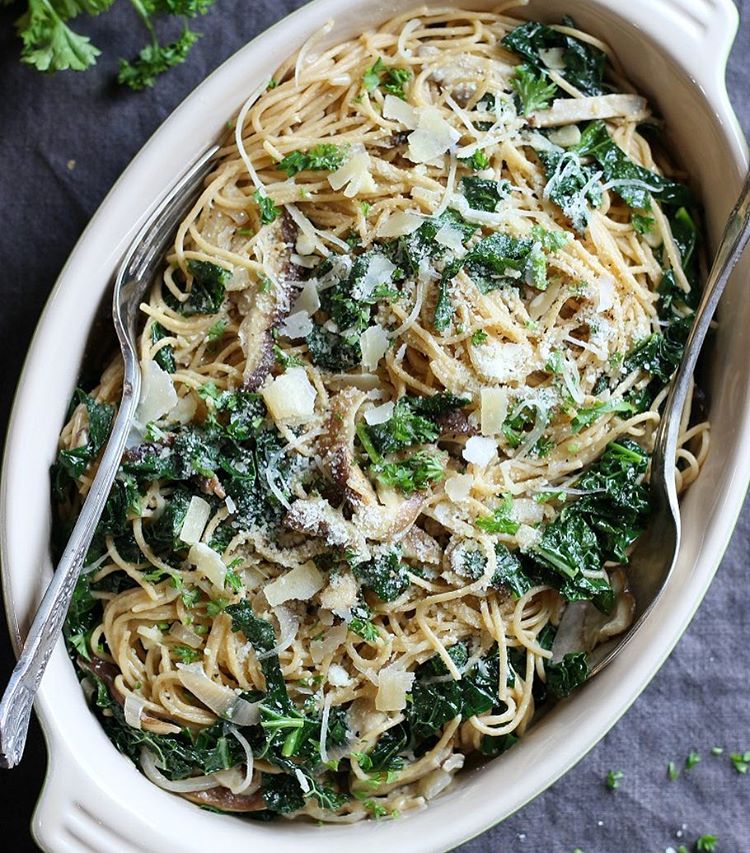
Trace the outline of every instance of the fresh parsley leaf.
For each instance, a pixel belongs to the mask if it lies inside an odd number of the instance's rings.
[[[258,205],[262,224],[269,224],[275,221],[280,214],[280,210],[275,204],[271,198],[267,196],[264,192],[259,189],[254,192],[253,197]]]
[[[705,834],[696,839],[696,850],[700,853],[712,853],[717,850],[718,838],[716,835],[710,834]]]
[[[512,496],[506,495],[498,506],[494,508],[491,515],[477,518],[474,524],[479,528],[484,531],[491,534],[501,534],[512,535],[516,533],[520,524],[512,519],[513,501]]]
[[[743,753],[732,753],[730,756],[731,763],[736,771],[741,774],[747,774],[750,767],[750,750]]]
[[[64,12],[50,0],[29,0],[27,12],[17,21],[16,27],[23,43],[21,54],[21,61],[41,71],[48,72],[67,70],[82,71],[95,64],[100,52],[87,37],[79,35],[66,25]]]
[[[376,463],[371,469],[377,479],[385,485],[393,487],[407,495],[426,489],[430,484],[442,480],[446,474],[440,456],[426,451],[419,451],[399,461]]]
[[[348,152],[348,146],[339,146],[328,143],[322,143],[313,147],[306,152],[294,151],[284,157],[276,166],[280,171],[284,171],[290,178],[304,171],[336,171],[342,164]]]
[[[620,781],[624,778],[624,773],[619,770],[616,771],[610,770],[607,775],[606,780],[606,784],[607,788],[611,790],[617,790],[620,786]]]
[[[521,114],[528,115],[539,110],[547,109],[558,90],[557,85],[549,79],[546,73],[528,64],[518,65],[511,80],[511,85],[518,98]]]
[[[410,69],[386,66],[381,57],[378,57],[373,65],[367,69],[362,79],[362,84],[365,91],[370,92],[380,87],[387,93],[406,101],[405,86],[412,76]]]
[[[486,154],[481,150],[476,150],[470,157],[462,158],[458,158],[460,162],[464,164],[475,171],[481,171],[487,169],[490,165],[490,161]]]
[[[488,340],[488,334],[485,330],[481,329],[475,330],[470,339],[472,345],[476,346],[480,345],[484,343]]]
[[[135,91],[153,87],[157,76],[169,69],[184,62],[192,46],[200,36],[186,26],[179,37],[173,43],[161,44],[155,40],[142,49],[136,59],[132,61],[121,59],[117,78],[119,83],[126,85]]]

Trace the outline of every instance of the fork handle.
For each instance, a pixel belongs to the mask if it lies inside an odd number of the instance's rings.
[[[681,362],[675,375],[671,390],[665,405],[660,428],[657,433],[652,461],[652,477],[661,477],[673,509],[677,514],[677,494],[673,472],[682,414],[697,361],[715,311],[733,270],[740,258],[750,238],[750,172],[746,177],[738,199],[727,221],[717,252],[710,270],[694,320],[686,341]]]
[[[49,658],[60,635],[84,559],[92,540],[99,519],[102,513],[124,449],[130,424],[138,399],[140,387],[140,376],[136,371],[136,381],[124,383],[122,397],[111,435],[90,490],[67,545],[40,604],[28,633],[26,642],[2,698],[0,705],[0,767],[13,768],[20,760],[24,747],[34,698]]]
[[[118,269],[113,296],[113,321],[123,357],[124,376],[122,394],[114,424],[94,479],[70,538],[29,629],[23,649],[0,703],[0,767],[11,768],[18,764],[23,753],[34,698],[48,661],[61,632],[82,566],[117,473],[140,395],[141,375],[137,360],[135,337],[139,302],[172,233],[194,201],[201,182],[213,166],[219,147],[214,145],[204,152],[164,195],[135,237]]]

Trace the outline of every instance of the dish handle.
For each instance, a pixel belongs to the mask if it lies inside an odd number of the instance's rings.
[[[144,847],[131,839],[131,829],[140,827],[136,818],[124,804],[111,796],[104,787],[98,786],[68,749],[64,740],[60,738],[53,744],[48,741],[49,764],[43,790],[32,819],[31,828],[32,834],[40,849],[55,853],[143,853]],[[106,814],[106,823],[102,818]]]
[[[644,29],[663,39],[664,32],[670,30],[673,34],[667,43],[674,57],[694,74],[701,85],[712,88],[717,84],[723,90],[726,65],[739,25],[739,12],[733,0],[662,0],[656,3],[652,0],[637,0],[644,8],[642,13],[638,16]],[[612,7],[619,9],[621,0],[604,0]]]

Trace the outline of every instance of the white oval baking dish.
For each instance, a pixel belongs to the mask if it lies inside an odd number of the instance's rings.
[[[605,734],[643,689],[679,639],[709,585],[730,536],[750,477],[750,362],[745,355],[750,303],[742,294],[750,263],[738,269],[722,303],[720,332],[711,351],[707,380],[713,424],[712,449],[702,475],[683,501],[684,540],[672,584],[625,653],[604,672],[538,724],[514,750],[481,769],[467,774],[426,810],[397,821],[326,827],[286,822],[257,824],[206,812],[154,787],[112,747],[87,707],[61,641],[52,656],[36,702],[49,750],[49,771],[31,829],[44,850],[108,853],[250,849],[337,851],[382,848],[412,852],[446,850],[508,816],[568,770]],[[348,37],[411,5],[408,0],[316,0],[254,40],[209,77],[166,121],[130,165],[96,213],[61,274],[38,327],[19,385],[6,446],[0,501],[0,533],[6,612],[17,649],[51,572],[48,467],[54,457],[58,433],[79,368],[87,331],[118,259],[154,199],[214,137],[259,81],[269,77],[279,61],[331,18],[336,22],[329,39]],[[524,14],[552,21],[570,13],[584,29],[602,36],[614,47],[635,83],[652,98],[667,120],[674,147],[704,199],[709,233],[715,242],[747,167],[747,150],[723,85],[726,61],[737,26],[737,12],[731,0],[533,0]],[[476,8],[492,3],[466,2]]]

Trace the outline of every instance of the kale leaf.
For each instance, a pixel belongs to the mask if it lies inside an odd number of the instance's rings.
[[[366,426],[360,423],[357,433],[375,463],[379,462],[382,455],[387,455],[408,447],[435,441],[440,436],[440,429],[437,420],[441,415],[460,409],[469,404],[470,399],[458,397],[449,392],[439,392],[430,396],[404,395],[397,400],[390,419],[382,424]]]
[[[597,178],[597,172],[590,166],[582,165],[575,151],[566,151],[556,146],[536,152],[545,170],[548,182],[543,193],[560,208],[563,213],[571,222],[576,231],[583,233],[588,225],[589,215],[589,206],[596,208],[602,203],[601,185]]]
[[[53,468],[53,480],[55,484],[55,492],[60,500],[64,496],[65,490],[71,481],[78,480],[98,455],[107,440],[114,419],[115,407],[109,403],[97,403],[93,398],[78,387],[74,393],[70,408],[71,414],[76,405],[84,404],[88,419],[85,444],[75,448],[60,450]]]
[[[546,682],[547,687],[552,694],[561,698],[568,696],[573,690],[585,682],[588,675],[588,667],[587,656],[585,652],[572,652],[565,655],[560,662],[548,662],[545,668],[547,681]]]
[[[378,555],[371,560],[353,565],[353,570],[355,575],[364,587],[371,590],[383,601],[390,602],[398,598],[408,587],[410,583],[407,573],[408,568],[401,560],[401,552],[399,548],[394,548]]]
[[[159,367],[166,372],[171,374],[176,371],[176,364],[172,345],[166,345],[159,348],[153,356],[154,360]],[[171,334],[160,324],[156,322],[152,322],[151,327],[151,339],[152,343],[156,343]]]
[[[475,176],[464,176],[461,180],[461,189],[470,207],[476,210],[495,212],[498,203],[507,197],[510,191],[510,183],[506,180],[498,180],[483,178]]]
[[[581,139],[574,149],[580,156],[589,156],[595,159],[601,168],[606,180],[615,183],[613,187],[627,205],[633,208],[650,209],[650,195],[666,204],[683,205],[688,204],[692,197],[690,192],[686,186],[657,174],[633,162],[627,155],[611,138],[603,121],[599,120],[590,123],[582,132]]]
[[[603,82],[606,59],[604,52],[569,35],[564,34],[539,22],[529,21],[515,28],[502,39],[502,44],[520,56],[528,63],[543,72],[546,68],[540,53],[553,48],[563,48],[562,59],[565,67],[558,72],[571,84],[587,95],[603,95],[607,90]]]
[[[192,286],[185,301],[176,300],[169,291],[165,292],[165,301],[171,308],[184,316],[192,316],[196,314],[214,314],[218,312],[223,304],[226,285],[232,275],[230,270],[210,262],[190,259],[187,263],[188,270],[192,277]]]

